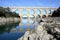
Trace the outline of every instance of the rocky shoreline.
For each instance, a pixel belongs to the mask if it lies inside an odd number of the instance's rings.
[[[43,20],[43,22],[42,22],[39,24],[36,23],[36,25],[35,25],[36,27],[35,27],[35,32],[33,34],[32,31],[27,31],[21,38],[18,38],[18,40],[59,40],[60,39],[60,18],[48,18],[47,19],[46,18],[41,20]],[[44,21],[45,20],[45,21]]]
[[[17,17],[11,18],[13,17],[5,18],[3,17],[2,19],[0,16],[0,25],[7,23],[16,22],[20,21],[20,18],[15,18]]]

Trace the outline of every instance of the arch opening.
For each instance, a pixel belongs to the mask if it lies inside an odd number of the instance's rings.
[[[42,18],[45,18],[46,16],[47,15],[43,15]]]
[[[51,10],[48,10],[48,14],[51,14]]]
[[[38,8],[36,11],[36,14],[41,14],[41,12]]]
[[[42,15],[45,15],[47,12],[44,8],[42,11]]]
[[[34,10],[32,8],[30,11],[30,14],[34,14]]]
[[[28,11],[25,9],[23,9],[22,12],[22,14],[28,14]]]

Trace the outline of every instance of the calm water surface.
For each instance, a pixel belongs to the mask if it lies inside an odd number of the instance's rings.
[[[34,24],[32,23],[35,22],[31,20],[30,22],[30,26],[27,26],[28,19],[27,21],[27,19],[23,19],[23,23],[22,21],[23,25],[21,26],[20,27],[20,22],[14,23],[8,23],[7,25],[7,23],[4,25],[0,25],[0,40],[16,40],[22,36],[23,36],[26,31],[30,29],[31,30],[35,29],[34,28]]]

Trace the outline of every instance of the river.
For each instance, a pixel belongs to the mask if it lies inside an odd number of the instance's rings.
[[[12,23],[7,23],[3,25],[4,24],[0,25],[0,40],[16,40],[22,36],[23,36],[26,31],[29,30],[34,30],[34,21],[32,20],[30,20],[30,26],[27,25],[28,20],[27,19],[23,19],[22,21],[23,25],[21,27],[20,22]]]

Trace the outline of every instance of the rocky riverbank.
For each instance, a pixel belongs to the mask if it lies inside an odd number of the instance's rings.
[[[35,32],[33,33],[30,32],[32,31],[27,31],[24,36],[17,40],[48,40],[53,38],[53,36],[49,34],[48,34],[43,25],[45,23],[41,22],[43,23],[39,23],[41,24],[36,26],[38,27],[35,27]]]
[[[7,23],[16,22],[20,21],[20,18],[15,18],[17,17],[11,18],[12,17],[6,18],[1,18],[0,16],[0,25]]]
[[[23,35],[20,39],[19,37],[18,40],[59,40],[60,38],[60,18],[47,18],[48,19],[45,18],[41,20],[43,20],[44,21],[39,24],[36,23],[35,27],[36,26],[35,28],[35,32],[33,34],[32,31],[27,31],[24,36]]]

